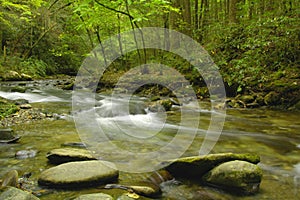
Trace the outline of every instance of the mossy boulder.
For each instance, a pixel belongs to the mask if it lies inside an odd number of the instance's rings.
[[[93,194],[88,194],[82,195],[74,199],[75,200],[113,200],[113,197],[107,194],[101,193],[95,193]]]
[[[95,160],[97,161],[87,161],[71,162],[59,165],[46,170],[42,172],[38,180],[39,185],[44,186],[55,188],[73,188],[92,187],[114,181],[118,178],[119,172],[115,168],[115,164],[105,161],[101,161]]]
[[[21,74],[17,73],[19,72],[13,71],[9,71],[7,72],[3,75],[3,79],[6,81],[28,81],[32,80],[32,77],[29,75],[23,73]]]
[[[12,187],[7,187],[0,195],[0,199],[3,200],[39,200],[39,198],[28,192]]]
[[[258,192],[261,181],[263,176],[262,169],[257,165],[244,161],[235,160],[237,161],[231,161],[223,163],[211,170],[203,176],[202,180],[206,182],[209,186],[210,185],[227,190],[237,193],[250,194],[254,194]]]
[[[15,92],[24,93],[26,92],[26,88],[25,87],[17,86],[15,88],[14,86],[11,90],[11,92]]]
[[[261,158],[257,155],[253,154],[243,154],[225,153],[221,153],[219,154],[212,154],[200,156],[187,157],[176,159],[178,160],[169,161],[167,161],[171,163],[165,168],[176,178],[177,177],[183,178],[194,179],[200,179],[202,176],[215,167],[225,162],[236,160],[240,160],[249,162],[255,164],[259,163]],[[164,165],[168,163],[163,163]]]

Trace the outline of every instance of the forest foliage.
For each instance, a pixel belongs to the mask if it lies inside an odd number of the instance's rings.
[[[137,28],[148,27],[157,27],[168,28],[182,32],[200,43],[210,54],[219,68],[226,84],[233,95],[251,90],[262,90],[266,87],[289,86],[299,85],[300,25],[300,2],[296,0],[144,0],[36,0],[29,1],[17,0],[0,0],[0,38],[1,42],[0,57],[0,67],[2,74],[9,69],[39,77],[55,74],[64,74],[75,75],[82,62],[91,50],[113,35]],[[196,85],[201,85],[201,76],[186,63],[180,59],[171,59],[175,56],[156,51],[136,51],[119,59],[117,64],[113,65],[114,71],[128,70],[130,66],[145,62],[146,53],[149,60],[158,60],[163,57],[170,66],[174,66],[182,72]]]

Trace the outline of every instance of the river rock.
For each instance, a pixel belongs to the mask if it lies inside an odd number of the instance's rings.
[[[29,101],[25,99],[15,99],[17,100],[13,100],[13,103],[16,105],[20,105],[29,104]]]
[[[150,107],[149,105],[149,110],[153,112],[159,112],[170,111],[173,105],[179,105],[179,103],[175,103],[175,100],[167,99],[161,99],[163,100],[159,100],[155,102],[151,102]]]
[[[13,187],[7,187],[4,192],[3,191],[0,195],[0,199],[3,200],[38,200],[40,199],[30,193]]]
[[[22,73],[20,74],[20,75],[23,81],[30,81],[34,79],[29,75],[24,73]]]
[[[15,142],[20,139],[20,136],[15,136],[12,129],[0,129],[0,143],[10,143]]]
[[[75,200],[113,200],[113,197],[107,194],[101,193],[95,193],[93,194],[88,194],[82,195],[74,199]]]
[[[22,150],[18,151],[15,153],[15,157],[18,159],[24,159],[31,158],[35,157],[38,151],[37,150],[33,150],[32,149],[28,150]]]
[[[18,72],[14,71],[7,71],[9,72],[5,73],[4,77],[3,77],[5,81],[18,81],[22,80],[22,78],[20,74]]]
[[[237,161],[231,161],[223,163],[211,170],[206,174],[202,178],[207,184],[221,188],[227,190],[239,193],[249,194],[253,194],[258,192],[260,183],[262,178],[262,169],[257,165],[244,161],[235,160]]]
[[[59,148],[61,149],[57,149],[51,150],[48,154],[47,152],[47,157],[50,163],[56,164],[60,164],[68,162],[80,161],[95,160],[97,159],[91,155],[88,150],[84,149],[66,148]]]
[[[82,148],[86,148],[87,147],[84,143],[80,142],[68,142],[64,143],[60,146],[67,147],[71,147]]]
[[[17,87],[13,87],[11,90],[11,92],[15,92],[24,93],[26,92],[26,88],[25,87],[15,86]]]
[[[131,192],[130,192],[123,194],[116,199],[119,200],[132,200],[141,199],[138,197],[140,196],[136,194]]]
[[[3,178],[2,182],[1,187],[5,187],[8,186],[17,187],[18,185],[18,172],[16,170],[12,170],[8,172],[3,176]]]
[[[21,110],[22,109],[31,109],[33,107],[29,104],[23,104],[19,106]]]
[[[152,198],[160,196],[162,192],[159,186],[149,182],[143,182],[138,185],[129,185],[111,184],[107,184],[105,187],[105,189],[121,189],[126,190],[130,192],[133,192],[139,195]]]
[[[118,177],[119,173],[115,168],[115,164],[105,161],[100,161],[89,161],[71,162],[59,165],[52,168],[46,170],[42,172],[38,180],[38,183],[43,186],[58,188],[73,188],[94,186],[106,183],[111,181],[115,181]]]
[[[177,177],[197,179],[201,178],[204,174],[218,165],[225,162],[236,160],[240,160],[247,161],[251,163],[256,164],[260,161],[260,157],[258,155],[250,154],[243,154],[225,153],[221,153],[219,154],[212,154],[200,156],[187,157],[176,159],[178,160],[169,161],[170,163],[166,168],[175,178]],[[164,165],[168,163],[163,163]]]

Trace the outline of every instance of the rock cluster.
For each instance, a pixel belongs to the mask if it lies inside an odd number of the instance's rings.
[[[164,162],[165,169],[154,173],[146,179],[138,181],[132,185],[123,185],[117,183],[119,175],[119,171],[113,163],[101,160],[97,160],[85,149],[75,148],[67,147],[69,148],[53,149],[46,155],[50,163],[59,165],[52,167],[41,172],[38,179],[38,183],[41,187],[65,189],[77,189],[104,185],[104,189],[119,189],[124,190],[128,193],[124,193],[117,199],[135,199],[141,196],[152,198],[160,197],[164,191],[161,187],[166,183],[175,179],[195,181],[199,183],[199,190],[195,191],[191,195],[200,199],[228,199],[225,197],[219,198],[218,195],[202,190],[202,186],[217,188],[226,191],[237,194],[249,195],[256,194],[259,190],[259,186],[262,179],[262,169],[256,164],[260,162],[259,156],[250,154],[241,154],[227,153],[213,154],[201,156],[185,157]],[[20,199],[39,199],[28,192],[13,188],[19,186],[18,179],[18,173],[14,170],[5,175],[2,184],[2,192],[0,195],[0,199],[14,199],[11,197],[16,196]],[[77,197],[75,200],[86,200],[93,199],[114,200],[112,196],[102,193],[94,193],[92,194],[85,194]]]
[[[214,154],[203,156],[187,157],[178,159],[170,162],[172,163],[165,168],[175,177],[186,179],[191,179],[202,182],[203,184],[223,189],[232,192],[239,194],[254,194],[258,192],[259,188],[262,178],[262,170],[257,164],[260,160],[259,156],[255,155],[247,154],[243,154],[224,153],[220,154]]]

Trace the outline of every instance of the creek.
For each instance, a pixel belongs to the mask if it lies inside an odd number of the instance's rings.
[[[66,91],[53,86],[58,82],[55,80],[45,80],[47,81],[17,82],[6,82],[0,83],[0,96],[9,99],[27,99],[34,108],[39,108],[50,113],[57,113],[61,118],[53,120],[44,120],[21,124],[15,124],[11,127],[18,135],[22,136],[18,143],[10,144],[0,144],[0,178],[9,170],[16,169],[21,175],[27,172],[31,172],[32,187],[38,190],[37,180],[40,172],[53,166],[47,160],[46,155],[50,150],[61,147],[65,143],[84,141],[87,146],[92,146],[91,150],[96,151],[96,156],[116,163],[123,167],[128,166],[125,170],[120,172],[120,183],[134,183],[138,180],[144,179],[146,174],[132,173],[143,161],[143,165],[151,165],[152,160],[147,161],[147,157],[143,158],[136,156],[140,152],[147,153],[157,151],[171,142],[176,137],[177,141],[178,148],[172,146],[172,155],[193,156],[198,154],[213,113],[218,113],[218,110],[212,109],[209,102],[189,102],[179,107],[174,107],[171,112],[154,113],[147,110],[148,99],[139,97],[119,96],[112,98],[104,94],[96,94],[95,99],[84,99],[85,105],[90,102],[96,106],[93,112],[96,124],[89,118],[92,112],[83,106],[81,110],[72,110],[72,91]],[[300,126],[299,113],[295,112],[261,108],[257,109],[227,109],[224,126],[221,134],[211,153],[231,152],[236,153],[257,153],[261,158],[260,166],[263,170],[264,174],[259,193],[253,196],[237,196],[213,189],[204,187],[205,191],[218,193],[231,199],[241,200],[266,199],[296,199],[300,194]],[[198,185],[187,180],[180,183],[163,184],[163,199],[191,199],[191,195],[204,189]],[[72,199],[82,194],[97,192],[103,192],[111,195],[116,198],[125,192],[121,190],[108,190],[99,187],[90,189],[74,190],[52,190],[38,197],[42,199]],[[17,151],[31,149],[39,151],[35,157],[26,159],[18,159],[14,157]],[[190,144],[186,149],[180,148],[181,140],[184,145],[188,137],[177,137],[176,134],[179,129],[186,135],[190,132],[196,132]],[[86,126],[75,125],[73,112],[81,112],[84,119]],[[26,88],[26,93],[11,92],[11,88],[20,85]],[[97,135],[96,126],[101,126],[106,136]],[[128,100],[133,110],[128,113],[131,108],[126,107]],[[112,150],[110,146],[111,141],[117,147]],[[182,124],[182,112],[186,113]],[[100,147],[94,147],[97,143],[101,143]],[[200,110],[194,105],[199,103]],[[200,117],[200,123],[194,123]],[[101,151],[97,150],[101,147]]]

